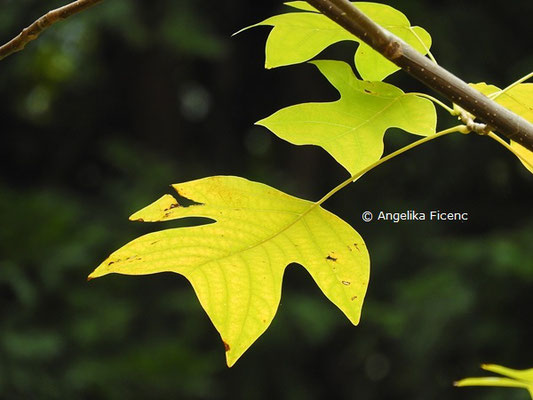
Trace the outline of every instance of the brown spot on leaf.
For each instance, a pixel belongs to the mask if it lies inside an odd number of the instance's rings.
[[[162,210],[165,212],[168,212],[165,214],[169,214],[168,211],[175,208],[179,207],[179,204],[175,203],[171,204],[166,208]]]
[[[360,252],[360,250],[357,243],[354,243],[354,246],[356,249],[357,250]]]
[[[110,261],[107,265],[109,266],[115,263],[114,261]]]
[[[367,89],[364,89],[364,92],[370,94],[374,93],[373,92]]]
[[[357,296],[352,296],[351,299],[351,301],[355,301],[353,300],[357,299]]]
[[[139,218],[134,221],[140,222],[144,222],[144,219],[143,218]]]
[[[225,351],[226,352],[228,352],[230,349],[230,345],[223,340],[222,340],[224,345]]]
[[[328,255],[326,258],[326,260],[332,261],[336,262],[334,261],[337,261],[337,258],[332,256],[333,255]]]
[[[157,240],[153,242],[150,244],[153,245],[159,242],[159,240]]]
[[[342,281],[342,284],[347,286],[351,284],[351,282],[347,281]]]

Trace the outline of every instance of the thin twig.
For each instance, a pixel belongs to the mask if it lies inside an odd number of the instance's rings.
[[[484,122],[492,129],[498,131],[510,139],[533,151],[533,124],[485,96],[448,71],[421,54],[402,40],[377,24],[366,16],[348,0],[305,0],[312,6],[367,44],[386,58],[423,83],[428,87],[442,94],[448,99]]]
[[[19,35],[0,47],[0,60],[16,52],[20,51],[31,41],[35,40],[42,32],[55,23],[87,9],[104,0],[78,0],[61,7],[50,11],[38,19],[29,26],[23,29]]]

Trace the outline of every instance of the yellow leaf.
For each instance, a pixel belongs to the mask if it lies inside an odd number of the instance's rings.
[[[501,89],[493,85],[488,85],[484,82],[470,85],[486,95],[498,95],[494,99],[496,102],[507,108],[532,123],[533,123],[533,83],[523,83],[515,86],[500,94]],[[533,152],[514,141],[510,141],[510,145],[521,162],[533,174]]]
[[[266,127],[281,138],[297,145],[313,144],[322,147],[353,175],[381,158],[384,147],[383,138],[388,128],[397,127],[416,135],[427,136],[435,134],[437,116],[434,105],[428,100],[412,94],[407,94],[395,86],[382,82],[368,82],[357,79],[349,65],[340,61],[321,60],[312,62],[338,91],[341,98],[332,102],[299,104],[285,108],[256,123]]]
[[[359,45],[353,58],[357,69],[364,80],[373,81],[380,81],[401,68],[391,62],[339,25],[320,13],[306,2],[302,1],[292,1],[285,4],[300,11],[277,15],[242,30],[265,25],[273,27],[266,44],[265,68],[274,68],[308,61],[330,46],[341,41],[356,41]],[[404,14],[388,5],[370,2],[353,2],[361,11],[375,22],[396,35],[422,54],[427,54],[431,45],[431,37],[425,29],[417,26],[412,26]]]
[[[499,374],[506,377],[486,377],[466,378],[454,383],[454,385],[459,387],[470,386],[486,386],[509,387],[522,388],[528,390],[533,400],[533,369],[521,370],[517,370],[493,364],[482,364],[482,369]]]
[[[231,176],[218,176],[172,185],[179,195],[196,202],[189,206],[181,206],[172,195],[165,195],[152,204],[132,215],[130,219],[140,221],[165,221],[188,217],[205,217],[217,222],[199,226],[170,229],[148,234],[134,240],[112,254],[90,275],[91,279],[111,273],[142,275],[168,271],[183,275],[190,281],[203,307],[221,336],[225,346],[227,363],[230,367],[267,328],[273,319],[280,301],[282,278],[286,266],[291,263],[299,263],[307,269],[319,287],[330,300],[341,309],[353,324],[358,324],[369,277],[369,255],[363,240],[355,230],[339,218],[314,203],[291,196],[266,185]]]

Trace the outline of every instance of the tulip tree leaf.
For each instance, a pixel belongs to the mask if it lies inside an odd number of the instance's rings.
[[[532,123],[533,123],[533,83],[522,83],[511,88],[503,93],[498,95],[494,100],[498,103],[512,111]],[[517,154],[519,159],[528,170],[533,174],[533,152],[515,141],[511,141],[510,144]],[[470,85],[486,95],[498,94],[501,90],[498,87],[484,83],[479,83]]]
[[[228,366],[232,365],[267,328],[273,319],[280,301],[283,272],[289,263],[299,263],[305,267],[321,290],[354,324],[358,323],[369,277],[369,255],[361,236],[343,220],[314,203],[294,197],[263,184],[232,176],[216,176],[173,185],[180,196],[194,201],[193,205],[181,206],[172,195],[165,195],[152,204],[132,215],[129,219],[147,222],[166,221],[188,217],[204,217],[217,221],[199,226],[170,229],[147,234],[127,244],[109,256],[88,278],[94,278],[113,273],[140,275],[164,272],[174,272],[185,276],[191,283],[203,308],[220,334],[225,346]]]
[[[509,387],[522,388],[528,390],[531,397],[533,400],[533,369],[519,370],[512,369],[497,365],[487,364],[481,365],[482,369],[502,375],[504,377],[484,377],[468,378],[455,382],[455,386],[463,387],[466,386],[488,386]]]
[[[274,16],[252,26],[274,26],[267,39],[265,64],[265,68],[273,68],[300,63],[310,60],[332,44],[342,41],[356,41],[359,45],[355,54],[355,65],[363,80],[376,81],[382,80],[399,69],[396,65],[386,59],[359,39],[303,1],[286,2],[286,4],[301,11],[283,14]],[[406,16],[397,10],[387,5],[367,2],[354,2],[353,4],[374,21],[402,39],[422,54],[427,54],[431,44],[431,38],[428,32],[422,28],[417,26],[412,27]]]
[[[339,61],[321,60],[312,62],[340,93],[340,99],[334,102],[320,103],[307,103],[287,107],[256,123],[267,128],[281,138],[297,145],[311,144],[320,146],[328,152],[353,175],[381,158],[383,151],[383,138],[386,130],[391,127],[397,127],[414,134],[426,136],[435,133],[436,123],[436,111],[431,101],[412,94],[405,94],[401,89],[383,82],[368,82],[357,79],[348,64]]]

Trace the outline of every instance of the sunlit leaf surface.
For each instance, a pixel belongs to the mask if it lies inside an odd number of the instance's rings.
[[[490,364],[482,365],[482,369],[502,375],[504,377],[480,377],[463,379],[455,383],[455,386],[463,387],[466,386],[486,386],[509,387],[522,388],[528,390],[533,400],[533,369],[521,370],[516,370],[497,365]]]
[[[533,123],[533,83],[523,83],[513,87],[505,92],[495,97],[495,101],[505,107],[532,123]],[[511,141],[509,145],[518,153],[519,159],[528,170],[533,174],[533,152],[529,150],[515,141]],[[472,86],[486,95],[496,94],[502,91],[498,87],[484,83],[472,84]]]
[[[131,216],[130,220],[145,221],[165,221],[187,217],[206,217],[217,222],[199,226],[169,229],[145,235],[129,243],[109,256],[88,278],[94,278],[113,273],[140,275],[169,271],[181,274],[190,281],[203,307],[221,336],[226,350],[227,363],[230,367],[268,327],[275,315],[280,300],[283,272],[289,263],[299,263],[307,269],[319,287],[330,300],[341,309],[353,324],[358,323],[369,276],[369,255],[361,236],[340,218],[311,202],[293,197],[266,185],[231,176],[218,176],[172,185],[181,196],[194,201],[193,205],[181,206],[173,196],[167,195]]]
[[[318,12],[307,3],[302,1],[287,2],[286,4],[301,11],[277,15],[252,26],[274,26],[266,42],[266,55],[265,64],[266,68],[272,68],[304,62],[309,60],[334,43],[347,40],[359,43],[355,56],[355,64],[362,78],[371,81],[379,81],[400,69],[346,30]],[[423,54],[426,54],[431,46],[431,38],[428,32],[422,28],[417,26],[412,27],[408,19],[399,11],[387,5],[367,2],[354,2],[356,6],[371,19],[399,37]]]
[[[410,133],[427,136],[435,133],[436,121],[435,107],[430,101],[411,94],[405,94],[401,89],[383,82],[368,82],[357,79],[348,64],[338,61],[321,60],[312,62],[340,93],[340,99],[334,102],[320,103],[306,103],[285,108],[256,123],[268,128],[278,136],[294,144],[300,145],[309,144],[318,145],[327,151],[352,174],[357,172],[380,159],[383,153],[383,138],[386,130],[391,127],[398,127]]]

